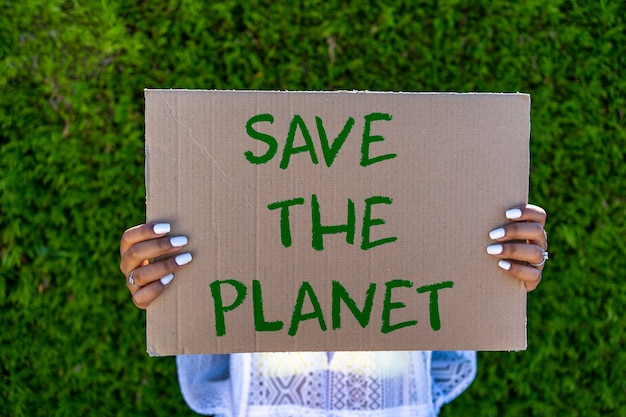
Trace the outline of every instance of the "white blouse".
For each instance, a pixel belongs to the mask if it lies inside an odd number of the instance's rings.
[[[253,353],[222,355],[182,355],[177,357],[179,383],[184,399],[192,410],[200,414],[228,417],[387,417],[436,417],[443,404],[450,402],[470,385],[476,375],[476,353],[472,351],[420,351],[360,352],[311,352]]]

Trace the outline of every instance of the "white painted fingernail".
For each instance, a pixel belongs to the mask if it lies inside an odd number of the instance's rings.
[[[487,253],[491,255],[496,255],[501,254],[503,250],[503,246],[498,244],[494,245],[491,245],[487,246]]]
[[[505,229],[503,228],[497,228],[499,229],[492,230],[489,234],[490,238],[493,240],[499,239],[504,237],[505,235]]]
[[[160,223],[158,224],[156,224],[153,226],[153,230],[155,234],[162,234],[169,233],[171,228],[169,223]]]
[[[185,254],[178,255],[175,259],[175,261],[178,266],[182,266],[187,264],[192,261],[192,257],[190,253],[183,253]]]
[[[184,236],[178,236],[170,239],[170,244],[174,247],[180,247],[186,245],[188,242],[187,238]]]
[[[167,285],[173,280],[174,276],[174,275],[170,273],[170,274],[167,275],[161,278],[160,280],[163,285]]]
[[[507,271],[509,271],[511,267],[511,263],[505,260],[501,260],[498,262],[498,266]]]
[[[514,208],[516,209],[511,209],[507,210],[505,214],[508,219],[517,219],[521,217],[522,216],[522,212],[520,209]]]

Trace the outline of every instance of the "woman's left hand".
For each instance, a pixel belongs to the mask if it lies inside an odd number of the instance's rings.
[[[548,258],[547,244],[547,236],[544,228],[547,216],[545,210],[537,206],[528,204],[521,206],[517,206],[506,211],[506,217],[513,222],[493,230],[489,234],[490,238],[496,242],[487,247],[487,253],[499,259],[498,265],[514,277],[524,282],[528,292],[534,290],[540,283],[545,262]]]

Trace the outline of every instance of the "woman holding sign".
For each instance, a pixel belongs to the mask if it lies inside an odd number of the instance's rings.
[[[432,417],[437,415],[442,405],[453,400],[471,384],[476,372],[476,353],[463,351],[432,352],[422,351],[396,352],[312,352],[252,353],[221,355],[185,355],[177,357],[178,375],[182,393],[188,405],[197,413],[222,416],[425,416]],[[192,261],[192,256],[183,250],[188,240],[183,236],[171,236],[169,223],[148,223],[128,229],[123,235],[120,246],[121,260],[120,268],[127,278],[126,284],[137,307],[144,309],[162,293],[174,278],[174,274]],[[544,263],[548,258],[545,228],[546,214],[539,206],[527,205],[508,210],[505,214],[510,223],[489,233],[493,243],[486,248],[487,253],[498,260],[497,265],[513,277],[523,281],[528,291],[534,290],[540,282]],[[156,258],[160,260],[153,262],[147,260]]]

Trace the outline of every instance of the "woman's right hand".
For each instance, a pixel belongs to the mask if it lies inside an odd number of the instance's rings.
[[[187,244],[187,238],[183,236],[177,236],[173,237],[167,236],[170,231],[170,224],[154,222],[133,227],[125,231],[120,242],[120,268],[126,279],[126,285],[131,293],[134,304],[141,309],[145,309],[160,295],[173,279],[175,272],[185,267],[192,259],[191,253],[179,253]],[[148,261],[156,258],[160,258],[155,261]]]

